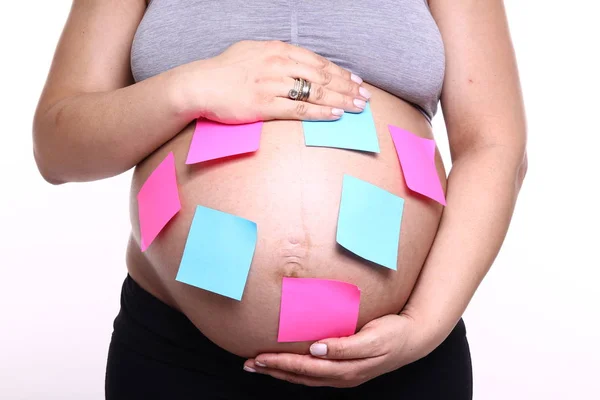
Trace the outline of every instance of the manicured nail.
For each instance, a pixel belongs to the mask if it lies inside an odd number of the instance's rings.
[[[366,102],[362,100],[358,99],[354,99],[353,104],[354,102],[354,105],[362,110],[363,109],[366,107]]]
[[[258,367],[263,367],[263,368],[267,367],[266,364],[262,363],[258,361],[255,361],[255,365],[260,366]]]
[[[351,73],[351,80],[360,85],[361,84],[363,83],[363,80],[358,76],[353,73]]]
[[[344,110],[343,109],[333,108],[332,110],[332,114],[338,116],[342,116],[344,114]]]
[[[256,371],[256,370],[247,366],[244,366],[243,369],[248,372],[255,373]]]
[[[314,356],[325,356],[327,353],[327,345],[323,343],[316,343],[310,346],[310,353]]]
[[[371,95],[371,93],[365,88],[361,86],[359,89],[359,91],[360,95],[367,99],[370,99]]]

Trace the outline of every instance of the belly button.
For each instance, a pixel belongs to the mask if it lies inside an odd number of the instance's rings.
[[[288,277],[297,278],[303,276],[302,272],[304,268],[299,262],[293,261],[288,261],[284,266],[283,276],[281,277]]]

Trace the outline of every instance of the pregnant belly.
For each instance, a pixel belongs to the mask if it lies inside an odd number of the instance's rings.
[[[309,342],[278,343],[277,339],[282,282],[282,277],[306,277],[338,280],[354,284],[361,289],[358,329],[369,321],[386,314],[400,312],[410,294],[435,236],[442,210],[441,205],[407,190],[387,124],[400,126],[424,137],[431,137],[430,127],[421,114],[411,106],[380,90],[369,87],[373,94],[371,106],[377,130],[381,152],[374,154],[346,150],[305,146],[301,122],[277,121],[264,123],[260,149],[254,154],[189,165],[184,165],[193,130],[191,125],[153,154],[136,168],[132,185],[131,210],[134,239],[129,249],[128,266],[131,275],[148,290],[182,312],[214,343],[235,354],[248,358],[262,352],[279,351],[304,353],[308,351]],[[256,248],[241,302],[187,285],[175,280],[196,205],[210,207],[256,222],[258,229]],[[396,272],[366,261],[344,249],[336,243],[336,229],[344,173],[371,183],[405,199]],[[169,152],[174,152],[182,209],[144,254],[139,251],[139,227],[135,196],[149,175]],[[445,176],[439,154],[436,154],[439,176]]]

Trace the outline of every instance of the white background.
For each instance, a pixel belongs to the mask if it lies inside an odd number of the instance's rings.
[[[465,316],[474,364],[475,399],[495,400],[518,399],[600,399],[600,303],[599,286],[600,208],[598,201],[600,126],[599,114],[600,72],[600,8],[594,1],[508,0],[506,4],[519,63],[529,122],[529,170],[511,228],[498,259],[473,300]],[[106,356],[114,317],[118,311],[120,287],[126,272],[124,261],[125,247],[128,236],[128,190],[130,173],[99,182],[54,187],[44,182],[38,173],[32,156],[31,125],[33,112],[71,1],[3,1],[0,18],[0,399],[102,399]],[[442,115],[435,117],[435,133],[448,168],[450,164]]]

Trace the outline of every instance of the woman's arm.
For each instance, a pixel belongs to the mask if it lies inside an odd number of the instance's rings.
[[[432,350],[443,341],[458,321],[498,253],[507,231],[527,166],[526,151],[526,122],[516,63],[502,0],[485,1],[471,0],[452,1],[430,0],[430,7],[442,33],[445,45],[447,66],[442,98],[442,105],[448,133],[453,163],[448,180],[447,201],[436,237],[418,281],[403,312],[421,321],[427,326],[421,356]]]
[[[174,73],[160,75],[133,86],[129,59],[132,40],[146,6],[145,0],[109,0],[97,1],[75,0],[56,52],[50,72],[35,115],[33,129],[35,158],[41,173],[51,183],[94,180],[115,175],[128,170],[177,133],[191,121],[190,117],[179,112],[173,88],[178,75]]]
[[[281,42],[238,42],[216,57],[183,65],[133,85],[130,68],[130,51],[134,35],[146,7],[145,0],[75,0],[61,39],[35,115],[33,129],[35,158],[39,169],[46,180],[52,183],[93,180],[113,176],[130,169],[178,133],[195,118],[204,117],[227,123],[241,123],[275,119],[316,120],[337,120],[345,111],[361,112],[369,94],[360,88],[361,79],[311,51]],[[304,101],[292,101],[287,95],[296,78],[303,78],[313,83],[310,97]]]

